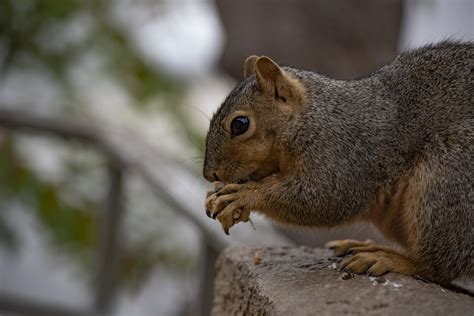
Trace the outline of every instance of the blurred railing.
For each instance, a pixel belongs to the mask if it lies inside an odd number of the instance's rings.
[[[99,224],[99,243],[97,251],[96,281],[94,291],[93,306],[80,310],[73,310],[59,306],[28,301],[22,298],[0,296],[0,311],[19,313],[23,315],[108,315],[114,303],[117,274],[117,263],[120,256],[119,249],[122,212],[121,201],[123,186],[123,180],[127,170],[135,171],[146,181],[153,191],[160,199],[195,225],[201,231],[205,252],[202,257],[201,285],[199,303],[199,312],[194,314],[208,315],[211,309],[214,273],[214,264],[218,254],[226,247],[232,243],[252,245],[290,245],[290,241],[278,233],[267,222],[260,222],[256,231],[247,226],[233,231],[230,238],[224,235],[218,224],[210,220],[204,215],[203,202],[208,185],[180,163],[167,157],[161,153],[159,148],[147,141],[138,131],[104,122],[83,121],[60,118],[46,118],[22,111],[0,109],[0,127],[11,131],[69,139],[79,140],[89,144],[104,154],[108,160],[108,171],[109,187],[104,209],[101,214]]]

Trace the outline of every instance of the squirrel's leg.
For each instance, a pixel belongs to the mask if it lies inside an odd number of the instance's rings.
[[[415,258],[419,258],[423,269],[421,276],[442,283],[446,283],[460,277],[474,277],[474,192],[473,188],[474,178],[474,131],[471,124],[466,129],[460,128],[459,132],[453,130],[447,135],[439,136],[440,144],[427,152],[422,171],[424,183],[420,202],[414,217],[418,227],[419,234],[413,250]]]
[[[220,188],[216,188],[216,193],[209,192],[206,202],[206,211],[209,216],[220,221],[227,235],[229,228],[239,222],[245,222],[249,221],[250,212],[256,210],[264,214],[281,222],[290,222],[277,217],[288,213],[284,212],[293,205],[286,203],[297,194],[288,191],[288,187],[279,175],[273,175],[256,182],[249,182],[241,184],[226,184]],[[282,199],[284,203],[279,203]]]
[[[248,221],[251,212],[255,211],[279,223],[315,227],[321,227],[334,226],[350,219],[353,215],[349,207],[341,212],[340,207],[335,207],[336,211],[330,216],[325,212],[318,211],[324,206],[331,202],[327,195],[320,192],[318,186],[312,185],[305,173],[299,172],[294,175],[275,174],[256,182],[249,182],[241,184],[228,184],[209,195],[206,201],[206,208],[210,217],[219,219],[225,232],[236,223]]]
[[[380,230],[390,236],[404,246],[405,251],[401,253],[391,249],[372,250],[370,245],[362,246],[361,251],[343,261],[342,268],[355,273],[367,273],[373,275],[380,275],[387,272],[395,272],[408,275],[415,275],[444,284],[462,276],[474,275],[473,258],[474,249],[473,228],[474,218],[472,210],[472,141],[463,141],[458,139],[459,144],[452,141],[443,143],[441,149],[433,148],[422,157],[400,184],[387,207],[382,210],[377,219],[377,214],[373,217]]]

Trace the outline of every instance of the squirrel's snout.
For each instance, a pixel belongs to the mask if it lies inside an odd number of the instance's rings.
[[[205,179],[209,181],[210,182],[220,181],[218,176],[216,172],[212,172],[210,173],[205,173],[204,175]]]
[[[220,181],[220,179],[217,172],[213,169],[208,167],[207,166],[205,163],[203,170],[203,175],[206,180],[210,182]]]
[[[211,172],[207,173],[204,173],[204,177],[207,181],[211,182],[220,181],[220,180],[216,172]]]

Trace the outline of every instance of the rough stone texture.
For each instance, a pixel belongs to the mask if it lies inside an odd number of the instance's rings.
[[[396,274],[389,274],[379,279],[357,275],[347,280],[340,278],[344,274],[337,269],[341,259],[333,256],[330,251],[322,249],[314,249],[306,247],[250,248],[240,246],[228,248],[220,257],[217,263],[217,274],[215,285],[213,315],[377,315],[474,315],[474,298],[468,295],[453,292],[437,285]]]

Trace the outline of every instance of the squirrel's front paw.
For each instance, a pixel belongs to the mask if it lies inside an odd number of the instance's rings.
[[[205,204],[207,216],[218,219],[227,235],[229,234],[229,228],[239,222],[246,222],[249,220],[250,210],[246,204],[246,196],[248,193],[243,189],[244,185],[242,184],[229,184],[224,186],[216,192],[209,192]]]

